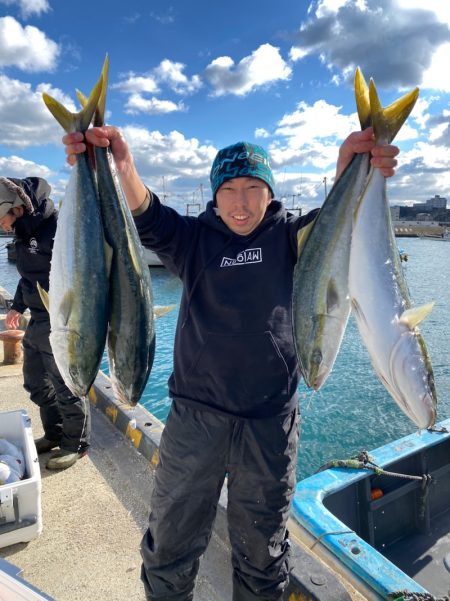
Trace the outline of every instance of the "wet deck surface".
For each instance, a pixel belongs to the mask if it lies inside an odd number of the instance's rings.
[[[392,545],[383,554],[402,570],[410,576],[436,597],[444,597],[450,590],[450,510],[435,518],[431,525],[430,532],[426,534],[417,534],[406,538]]]

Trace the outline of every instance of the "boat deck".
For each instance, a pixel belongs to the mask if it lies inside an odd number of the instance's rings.
[[[407,538],[398,541],[382,551],[383,555],[435,596],[440,597],[447,595],[450,588],[450,507],[446,512],[436,517],[432,522],[429,533],[417,533]]]

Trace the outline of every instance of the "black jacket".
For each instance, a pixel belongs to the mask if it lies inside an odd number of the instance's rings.
[[[57,222],[57,213],[49,196],[51,189],[48,183],[41,178],[31,177],[30,178],[20,179],[9,178],[23,189],[31,200],[34,210],[32,214],[25,210],[23,217],[17,219],[14,225],[16,260],[16,265],[21,278],[19,282],[11,308],[22,313],[29,307],[33,319],[40,321],[49,319],[48,313],[42,303],[36,285],[37,281],[47,291],[49,287],[49,275],[53,244]]]
[[[261,224],[248,236],[235,235],[217,215],[211,202],[199,217],[184,217],[163,204],[154,195],[150,208],[135,220],[142,243],[158,253],[167,268],[180,277],[184,284],[174,346],[174,370],[169,380],[169,389],[171,397],[196,406],[243,417],[265,417],[287,413],[296,405],[299,374],[292,330],[291,307],[293,272],[297,257],[297,231],[315,217],[316,211],[300,218],[287,213],[279,201],[272,201]]]

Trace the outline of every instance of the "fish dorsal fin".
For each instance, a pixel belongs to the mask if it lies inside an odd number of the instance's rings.
[[[433,308],[435,303],[431,302],[421,306],[408,309],[403,312],[399,319],[399,322],[407,326],[411,331],[422,321],[429,315]]]
[[[315,218],[314,220],[305,226],[300,229],[297,234],[297,251],[298,255],[296,256],[300,256],[302,250],[307,240],[315,222]]]
[[[339,304],[339,295],[335,279],[330,277],[327,288],[327,295],[326,299],[327,307],[327,313],[329,314],[333,312],[333,310],[337,308]]]
[[[356,68],[354,80],[354,88],[355,98],[359,120],[360,121],[361,129],[365,129],[371,125],[371,116],[369,94],[369,89],[365,79],[359,67]]]
[[[106,271],[108,279],[109,279],[111,271],[112,260],[113,256],[113,249],[108,243],[105,238],[104,240],[104,247],[105,263]]]
[[[37,289],[42,302],[48,313],[49,311],[50,313],[50,308],[49,297],[48,292],[42,288],[38,281],[36,283]]]
[[[128,247],[130,256],[134,269],[137,274],[141,275],[142,269],[141,262],[137,254],[140,251],[134,243],[130,234],[128,234]]]
[[[49,110],[67,133],[78,131],[85,132],[89,126],[97,106],[102,90],[102,84],[103,78],[101,75],[100,78],[94,87],[85,106],[77,113],[73,113],[69,111],[60,103],[56,99],[43,92],[43,100]]]
[[[59,307],[59,311],[63,321],[64,325],[67,325],[69,319],[72,312],[73,303],[75,296],[74,291],[71,289],[64,294]]]
[[[401,97],[385,108],[382,108],[375,85],[371,78],[369,86],[369,92],[371,112],[375,138],[377,142],[389,144],[393,140],[412,110],[419,95],[419,89],[417,88]]]

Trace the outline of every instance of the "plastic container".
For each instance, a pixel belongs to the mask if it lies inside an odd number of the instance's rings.
[[[4,438],[21,448],[25,459],[25,475],[23,479],[17,482],[0,485],[0,547],[4,547],[18,543],[28,542],[40,535],[42,531],[41,486],[41,479],[40,468],[31,428],[31,422],[25,409],[16,411],[0,412],[0,438]]]

